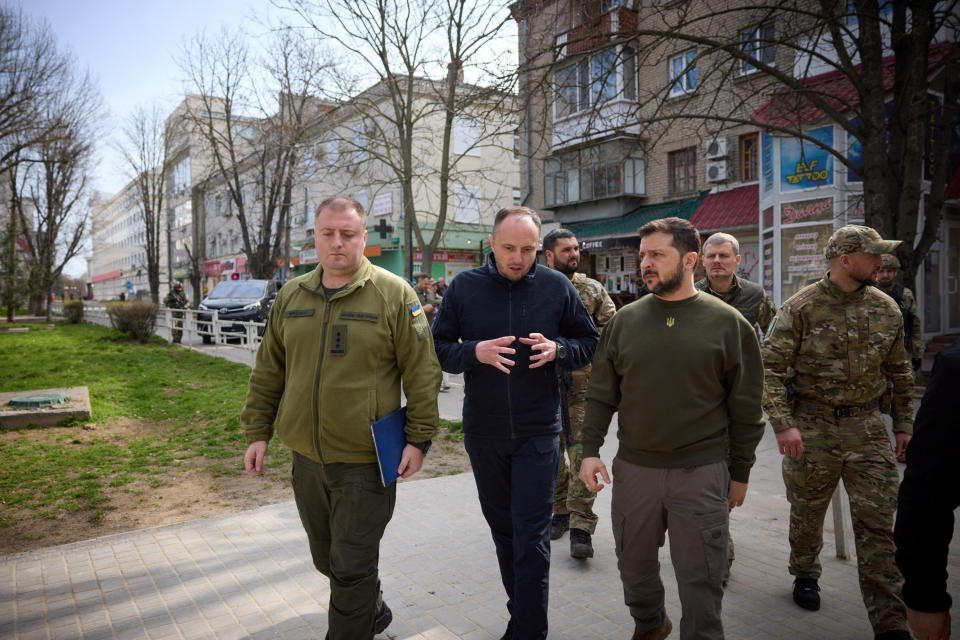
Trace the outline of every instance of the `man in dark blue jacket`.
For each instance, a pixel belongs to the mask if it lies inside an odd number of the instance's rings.
[[[463,422],[466,449],[472,465],[482,510],[491,529],[511,617],[504,640],[547,638],[547,612],[552,500],[559,456],[560,398],[556,367],[575,370],[591,362],[599,334],[573,285],[563,274],[535,263],[540,234],[540,219],[536,212],[524,207],[510,207],[497,212],[490,242],[493,250],[484,266],[458,274],[451,282],[432,328],[437,352],[443,371],[465,374]]]

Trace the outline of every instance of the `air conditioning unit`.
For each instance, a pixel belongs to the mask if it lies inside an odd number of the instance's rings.
[[[727,150],[727,139],[724,137],[718,137],[709,141],[706,146],[706,157],[708,160],[722,158],[726,157],[728,155]]]
[[[706,164],[706,178],[707,182],[725,182],[727,179],[727,162],[724,158],[719,160],[709,160]]]

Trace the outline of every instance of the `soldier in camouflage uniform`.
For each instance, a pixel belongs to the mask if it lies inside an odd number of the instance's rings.
[[[824,250],[830,269],[823,279],[802,289],[783,304],[763,344],[764,376],[764,406],[774,430],[783,460],[783,474],[790,511],[790,573],[795,576],[793,599],[801,607],[816,611],[820,605],[818,578],[822,572],[818,558],[823,542],[823,520],[840,477],[849,493],[861,591],[876,639],[910,639],[901,595],[902,579],[895,564],[892,530],[899,478],[890,440],[877,406],[889,379],[893,384],[892,412],[897,454],[904,452],[911,436],[913,416],[911,404],[912,370],[903,343],[903,319],[894,301],[871,285],[882,254],[894,250],[900,241],[885,241],[869,227],[850,225],[836,230]]]
[[[163,301],[165,306],[172,309],[184,309],[190,304],[185,293],[181,282],[175,281],[171,289]],[[180,343],[182,338],[182,331],[184,312],[172,311],[171,336],[173,343]]]
[[[425,273],[420,272],[415,274],[416,282],[416,290],[418,298],[425,314],[428,322],[431,326],[442,301],[442,297],[437,294],[430,286],[430,277]]]
[[[891,254],[881,255],[882,265],[876,273],[877,287],[896,301],[904,318],[905,346],[910,356],[915,370],[919,370],[925,348],[915,296],[912,290],[895,282],[901,266],[897,257]]]
[[[599,517],[591,509],[597,495],[588,490],[578,476],[583,454],[580,440],[591,365],[573,371],[566,385],[566,399],[569,427],[569,441],[566,433],[561,434],[561,448],[566,449],[570,461],[569,468],[565,456],[560,456],[554,499],[551,539],[559,539],[569,527],[570,533],[571,556],[580,559],[593,557],[592,538]],[[616,312],[614,303],[601,283],[577,271],[579,264],[579,244],[574,234],[567,229],[555,229],[543,238],[543,247],[548,266],[563,273],[570,279],[598,329],[602,329]]]
[[[704,242],[702,248],[702,262],[707,277],[695,283],[696,288],[720,299],[737,309],[758,332],[758,337],[767,331],[776,313],[776,307],[764,290],[760,285],[737,275],[736,270],[742,259],[738,240],[731,234],[719,232],[711,235]],[[729,580],[731,568],[735,559],[735,547],[732,535],[728,535],[727,566],[723,582],[724,587]]]

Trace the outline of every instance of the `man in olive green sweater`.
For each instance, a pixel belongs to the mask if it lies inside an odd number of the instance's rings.
[[[634,640],[659,640],[668,636],[673,627],[664,610],[664,590],[659,575],[658,550],[668,529],[682,609],[681,638],[722,638],[721,605],[727,551],[729,510],[742,504],[764,425],[761,412],[762,364],[755,331],[740,313],[720,300],[695,289],[693,275],[700,246],[699,234],[688,221],[678,218],[651,221],[639,230],[641,267],[645,284],[654,293],[622,308],[606,326],[594,358],[583,429],[583,461],[579,475],[592,492],[612,481],[598,454],[613,414],[619,410],[619,449],[613,464],[612,522],[625,601],[635,621]]]
[[[244,461],[248,474],[261,474],[268,441],[275,432],[293,452],[293,490],[299,514],[307,535],[314,566],[331,581],[327,639],[332,640],[369,640],[389,625],[393,614],[381,598],[378,574],[379,543],[395,507],[396,485],[382,486],[370,429],[371,423],[401,407],[401,384],[407,400],[405,432],[407,442],[397,471],[405,478],[417,472],[439,424],[437,400],[441,374],[428,324],[414,290],[404,280],[372,264],[362,255],[366,238],[364,207],[351,198],[329,198],[316,207],[315,238],[319,267],[285,284],[276,298],[251,376],[241,420],[249,446]]]

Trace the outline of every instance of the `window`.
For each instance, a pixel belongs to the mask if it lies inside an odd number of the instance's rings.
[[[365,127],[363,123],[359,123],[354,126],[353,135],[353,143],[354,149],[353,158],[355,163],[365,162],[368,157],[367,147],[368,139]]]
[[[575,27],[587,24],[594,24],[598,22],[600,15],[622,5],[622,0],[571,0],[571,27]]]
[[[846,4],[845,21],[847,25],[854,25],[858,23],[859,17],[855,5],[854,0],[847,0]],[[878,15],[883,19],[885,15],[891,13],[893,9],[893,4],[892,0],[880,0]],[[885,18],[889,20],[889,17]]]
[[[636,99],[635,62],[635,52],[629,48],[620,49],[611,47],[560,69],[554,75],[554,100],[555,118],[559,119],[621,96],[630,99]]]
[[[597,145],[547,158],[544,167],[545,172],[544,195],[546,206],[553,206],[580,201],[628,195],[642,195],[645,191],[645,161],[642,147],[634,140],[614,140]]]
[[[335,167],[339,161],[339,149],[338,140],[331,140],[324,143],[324,154],[326,161],[328,167]]]
[[[668,153],[668,162],[670,189],[670,194],[678,194],[692,192],[696,187],[696,149],[692,147],[674,152]]]
[[[697,55],[696,50],[690,50],[669,59],[669,78],[671,82],[670,95],[671,97],[688,93],[694,91],[697,86],[697,70],[696,63]]]
[[[740,136],[739,140],[740,172],[740,180],[743,182],[751,182],[758,179],[758,154],[759,146],[757,133],[753,133]]]
[[[521,159],[522,153],[522,142],[521,133],[519,128],[514,128],[512,137],[513,147],[513,160],[518,161]]]
[[[192,222],[191,212],[192,210],[191,203],[189,200],[176,206],[174,210],[174,226],[181,229]]]
[[[191,187],[190,157],[186,156],[174,165],[172,173],[173,185],[174,194],[181,194]]]
[[[775,32],[773,23],[768,23],[740,32],[741,52],[765,65],[775,65]],[[758,71],[755,67],[745,60],[740,60],[740,74],[744,75]]]
[[[350,196],[359,203],[363,207],[364,211],[369,211],[369,201],[367,189],[363,189],[354,193]]]
[[[477,223],[481,222],[481,210],[482,190],[482,186],[454,184],[453,202],[454,212],[453,220],[458,222]]]
[[[453,134],[452,139],[453,153],[460,155],[480,156],[480,150],[476,147],[482,137],[483,129],[482,124],[474,119],[466,117],[456,116],[453,122]]]

